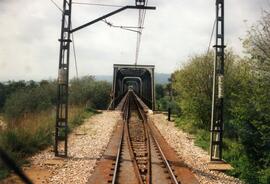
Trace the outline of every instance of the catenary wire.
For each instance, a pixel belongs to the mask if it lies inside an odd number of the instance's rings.
[[[141,45],[142,30],[140,30],[140,34],[137,34],[136,50],[135,57],[135,65],[137,65],[139,56],[139,53]],[[144,25],[146,13],[146,10],[139,10],[138,26],[139,27],[143,27]],[[147,7],[148,1],[149,0],[146,0],[145,6],[146,5]]]
[[[72,4],[83,5],[96,6],[111,7],[123,7],[125,6],[118,5],[106,4],[94,3],[80,2],[72,2]]]
[[[109,22],[105,19],[106,20],[101,20],[109,26],[115,28],[119,28],[125,30],[134,32],[138,33],[142,33],[140,31],[136,30],[133,29],[143,29],[141,27],[129,26],[117,26],[113,24],[110,22]]]

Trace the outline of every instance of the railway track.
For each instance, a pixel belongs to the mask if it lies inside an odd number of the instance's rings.
[[[175,176],[172,169],[164,155],[158,143],[153,136],[149,127],[147,124],[147,119],[145,114],[136,96],[133,91],[129,91],[123,109],[123,116],[125,120],[125,124],[123,128],[122,134],[121,145],[118,152],[117,159],[115,165],[112,183],[122,183],[125,181],[129,183],[147,184],[154,183],[174,183],[172,184],[180,183]],[[127,152],[129,152],[130,158],[132,162],[133,168],[130,170],[134,172],[128,175],[134,175],[127,180],[126,173],[127,169],[124,169],[126,165]]]
[[[131,90],[124,96],[117,110],[122,110],[123,120],[124,120],[116,130],[107,149],[99,162],[95,171],[89,180],[89,184],[97,183],[104,184],[165,184],[174,184],[178,183],[185,184],[195,184],[199,183],[193,174],[183,162],[179,160],[177,155],[173,149],[167,143],[153,124],[153,123],[147,121],[147,115],[145,111],[146,107],[137,95]]]

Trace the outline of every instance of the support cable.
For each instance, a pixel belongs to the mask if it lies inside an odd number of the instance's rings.
[[[50,0],[55,6],[55,7],[61,11],[63,14],[63,11],[60,7],[54,0]]]
[[[76,76],[77,80],[79,76],[78,72],[77,61],[77,57],[75,43],[74,35],[75,34],[71,33],[72,41],[72,47],[74,58],[75,64]],[[55,6],[57,9],[63,13],[63,11],[54,0],[50,0]],[[71,28],[72,30],[72,26],[71,24]]]
[[[75,64],[76,76],[77,80],[79,77],[78,70],[77,61],[77,57],[75,43],[74,35],[75,34],[71,33],[72,41],[72,45],[73,51],[74,59],[75,63],[74,61]],[[72,26],[71,24],[71,28],[72,30]]]
[[[209,54],[212,41],[214,32],[215,30],[216,22],[216,18],[214,21],[212,30],[209,42],[207,52],[206,56],[207,55]]]

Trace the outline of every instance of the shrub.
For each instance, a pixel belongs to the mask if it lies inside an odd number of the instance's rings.
[[[42,81],[38,83],[33,81],[26,82],[11,82],[6,85],[0,85],[0,93],[5,95],[4,99],[0,98],[0,109],[1,107],[1,103],[5,102],[4,111],[5,120],[8,126],[5,130],[0,132],[0,146],[15,160],[20,164],[25,163],[25,157],[45,148],[49,145],[53,145],[53,134],[55,122],[56,88],[56,81]],[[71,80],[69,100],[70,105],[68,114],[69,120],[69,131],[82,123],[84,119],[95,113],[94,108],[106,108],[110,99],[109,92],[110,94],[111,85],[106,82],[96,82],[93,77],[83,77],[82,79]],[[8,170],[0,161],[0,179],[4,177],[8,174]]]
[[[24,115],[28,113],[39,112],[52,108],[53,102],[50,89],[43,86],[42,87],[38,87],[29,89],[22,89],[12,93],[6,101],[4,108],[5,111],[4,114],[8,119],[17,119]]]
[[[270,114],[269,116],[270,109],[269,105],[270,93],[270,79],[265,75],[260,74],[257,68],[261,69],[256,62],[255,69],[253,63],[253,59],[247,58],[240,58],[231,51],[226,53],[225,70],[225,89],[224,124],[225,128],[224,135],[224,158],[234,166],[235,170],[229,173],[240,178],[248,183],[268,183],[268,169],[270,165],[270,138]],[[175,98],[181,110],[181,115],[176,124],[187,131],[196,135],[195,143],[205,149],[209,147],[209,134],[211,111],[211,100],[212,72],[207,67],[212,68],[211,63],[213,62],[210,56],[199,55],[191,58],[187,64],[173,74],[173,85],[175,92]]]
[[[111,84],[107,82],[103,81],[95,81],[93,77],[89,76],[90,77],[83,77],[80,79],[74,79],[71,81],[70,94],[69,101],[70,99],[70,104],[79,105],[86,105],[84,106],[100,109],[106,109],[108,105],[110,100],[110,96]]]

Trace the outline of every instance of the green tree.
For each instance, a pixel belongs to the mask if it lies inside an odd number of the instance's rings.
[[[212,52],[209,56],[201,55],[195,56],[191,58],[183,65],[181,69],[173,73],[172,86],[173,89],[177,95],[175,98],[182,112],[182,116],[189,117],[189,119],[193,119],[193,123],[199,125],[200,127],[208,129],[209,122],[210,120],[209,116],[211,111],[211,105],[212,75],[212,71],[213,55]]]
[[[270,78],[270,14],[268,11],[264,11],[264,12],[261,19],[257,24],[253,25],[247,33],[247,37],[243,40],[243,45],[245,48],[247,53],[249,54],[252,61],[253,70],[258,71],[260,76],[261,75],[265,77]]]
[[[70,95],[69,100],[70,98],[70,104],[82,105],[86,105],[92,107],[92,108],[105,109],[109,103],[110,99],[110,96],[111,84],[105,81],[95,81],[95,79],[91,76],[87,76],[79,79],[73,79],[71,82],[70,91]]]
[[[165,95],[165,90],[164,85],[160,84],[156,84],[155,87],[156,100],[158,100],[164,97]]]

